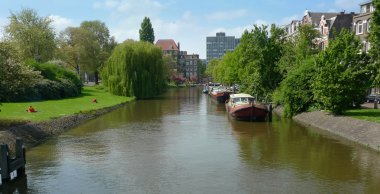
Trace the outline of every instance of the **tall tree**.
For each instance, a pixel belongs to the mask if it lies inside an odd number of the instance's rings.
[[[24,9],[19,13],[11,13],[9,25],[5,26],[5,36],[21,53],[21,57],[24,59],[33,58],[37,61],[44,62],[52,59],[56,46],[55,35],[54,30],[52,26],[52,20],[47,17],[39,17],[35,11],[31,9]]]
[[[373,11],[372,16],[370,24],[370,28],[369,39],[371,47],[370,51],[369,52],[371,56],[373,64],[376,69],[376,78],[374,83],[375,87],[380,85],[380,0],[372,0],[372,4],[374,8],[374,13]]]
[[[166,77],[165,73],[162,54],[162,50],[155,46],[147,42],[126,41],[115,48],[111,56],[102,70],[103,83],[111,93],[118,95],[130,96],[134,96],[138,99],[154,97],[164,91],[167,77]]]
[[[316,74],[313,86],[314,99],[324,108],[331,111],[335,114],[342,114],[351,104],[359,105],[364,102],[365,97],[371,83],[371,71],[368,58],[365,53],[359,54],[358,53],[362,46],[359,40],[351,31],[344,29],[339,34],[329,45],[329,47],[320,54],[316,61]]]
[[[309,25],[304,25],[299,28],[298,34],[293,41],[293,39],[291,39],[284,44],[283,54],[278,63],[278,65],[285,78],[282,81],[279,88],[277,88],[273,98],[275,102],[284,106],[284,116],[289,117],[293,116],[293,115],[306,110],[314,103],[313,98],[312,85],[315,74],[315,56],[319,50],[313,40],[318,37],[318,32]]]
[[[140,41],[146,41],[152,43],[154,42],[155,38],[154,34],[154,30],[150,21],[149,17],[144,17],[144,18],[141,24],[141,29],[139,31],[140,37]]]
[[[241,42],[238,47],[242,47],[239,50],[241,58],[239,61],[241,80],[242,90],[255,96],[260,100],[270,100],[274,91],[278,86],[282,79],[282,75],[277,65],[278,60],[281,58],[282,54],[285,31],[273,24],[268,32],[267,26],[257,26],[256,24],[251,32],[245,31],[242,37]]]
[[[117,44],[114,37],[110,37],[108,29],[104,23],[100,21],[83,21],[79,27],[68,27],[65,31],[61,33],[59,40],[60,48],[60,56],[64,60],[71,64],[77,70],[78,74],[80,69],[87,72],[94,73],[95,77],[95,83],[98,84],[99,76],[99,68],[103,65],[110,55],[113,49]]]

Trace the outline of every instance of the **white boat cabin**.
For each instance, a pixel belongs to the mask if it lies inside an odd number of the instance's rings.
[[[238,94],[232,94],[231,93],[229,102],[232,104],[238,105],[241,104],[247,104],[254,103],[255,99],[254,97],[248,94],[240,93]]]

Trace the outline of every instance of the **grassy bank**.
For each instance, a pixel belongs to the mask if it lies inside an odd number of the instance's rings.
[[[33,121],[43,121],[63,116],[72,115],[77,113],[84,112],[112,106],[133,100],[135,98],[129,97],[125,97],[112,95],[105,91],[98,89],[94,87],[84,87],[81,96],[73,98],[69,98],[60,100],[53,100],[32,102],[12,103],[2,103],[0,115],[0,123],[16,122]],[[38,111],[34,113],[29,113],[26,111],[30,105],[32,106]],[[98,103],[93,103],[92,101],[95,97]]]
[[[345,116],[349,116],[355,118],[363,120],[365,120],[373,122],[380,123],[380,109],[371,109],[365,108],[363,109],[354,109],[350,110],[345,113]]]

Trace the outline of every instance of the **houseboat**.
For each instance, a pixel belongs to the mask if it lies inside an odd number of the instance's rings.
[[[237,94],[231,94],[229,99],[226,103],[225,106],[228,113],[233,117],[238,120],[260,121],[264,121],[265,119],[268,115],[270,111],[268,109],[266,105],[256,103],[255,98],[248,94],[241,93]]]

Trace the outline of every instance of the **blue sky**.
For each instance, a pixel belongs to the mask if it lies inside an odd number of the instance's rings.
[[[7,24],[10,12],[18,13],[22,8],[30,8],[35,10],[42,17],[48,16],[54,20],[53,24],[57,32],[62,30],[69,26],[78,26],[82,21],[89,20],[100,20],[105,22],[110,31],[111,35],[115,37],[119,43],[126,39],[139,39],[138,31],[142,20],[145,16],[150,17],[155,33],[156,40],[161,39],[173,39],[181,44],[181,50],[186,50],[190,53],[194,53],[199,54],[201,58],[205,58],[206,52],[206,36],[215,35],[216,32],[223,31],[228,35],[233,35],[239,38],[245,29],[249,29],[255,24],[268,24],[275,23],[279,25],[285,24],[294,19],[301,19],[306,8],[307,10],[318,12],[322,12],[359,11],[359,4],[367,0],[246,0],[193,0],[189,1],[169,0],[49,0],[0,0],[0,26],[2,32],[3,26]]]

